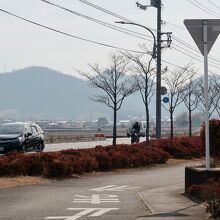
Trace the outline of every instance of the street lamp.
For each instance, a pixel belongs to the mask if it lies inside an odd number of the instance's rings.
[[[139,4],[137,1],[137,7],[141,8],[141,9],[145,10],[149,7],[153,7],[157,8],[157,57],[157,64],[156,91],[156,138],[159,139],[161,138],[161,34],[162,36],[161,29],[161,1],[163,0],[150,0],[150,5],[145,5]]]
[[[153,38],[153,42],[154,40],[153,45],[152,58],[155,59],[156,59],[157,56],[156,51],[156,38],[153,32],[147,27],[143,25],[131,22],[117,21],[115,23],[123,24],[127,24],[134,25],[141,27],[149,31],[151,34]]]

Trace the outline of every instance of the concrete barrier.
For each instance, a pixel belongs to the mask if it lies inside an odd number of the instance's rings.
[[[208,179],[211,178],[216,178],[216,179],[220,178],[220,168],[211,168],[207,170],[203,167],[185,167],[185,193],[189,187],[195,184],[196,185],[198,185],[207,182]]]

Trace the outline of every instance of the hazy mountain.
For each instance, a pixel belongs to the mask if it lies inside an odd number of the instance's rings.
[[[29,119],[34,118],[41,119],[45,118],[50,119],[72,119],[76,118],[87,119],[94,119],[101,116],[105,116],[112,119],[112,111],[104,105],[92,101],[88,98],[100,91],[88,86],[88,82],[69,75],[66,75],[50,69],[42,67],[30,67],[24,69],[11,72],[10,73],[0,74],[0,115],[6,115],[13,118],[20,119]],[[119,112],[119,117],[124,119],[130,116],[138,116],[143,115],[144,110],[142,102],[138,93],[137,94],[130,96],[125,102],[122,108]]]

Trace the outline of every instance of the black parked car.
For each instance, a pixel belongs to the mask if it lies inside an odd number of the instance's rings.
[[[44,147],[44,133],[40,127],[36,124],[32,123],[18,122],[14,122],[16,123],[7,123],[0,126],[0,154],[15,150],[24,152],[31,151],[43,151]]]

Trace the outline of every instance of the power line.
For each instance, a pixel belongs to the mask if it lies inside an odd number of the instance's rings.
[[[117,47],[110,45],[101,43],[94,41],[93,41],[83,38],[66,33],[55,29],[38,23],[22,17],[10,12],[0,8],[1,13],[2,12],[10,15],[24,21],[41,27],[45,29],[47,29],[54,32],[65,35],[71,37],[81,40],[96,44],[103,46],[126,51],[137,53],[145,54],[144,52],[140,51],[133,50]],[[166,63],[174,66],[179,68],[183,68],[181,67],[176,65],[169,62],[165,60],[161,60]]]
[[[174,36],[173,39],[180,43],[186,47],[199,54],[200,56],[200,54],[197,48],[195,47],[194,47],[186,42],[177,37]],[[210,56],[209,55],[209,59],[210,59],[217,63],[220,63],[220,62],[216,57]]]
[[[0,11],[10,15],[19,19],[27,22],[41,27],[45,29],[47,29],[51,31],[56,32],[63,35],[78,39],[84,41],[99,45],[115,49],[119,49],[120,50],[133,52],[138,53],[145,53],[139,51],[127,49],[111,45],[95,41],[84,38],[74,35],[61,31],[58,30],[41,24],[30,20],[22,17],[10,12],[0,8]]]
[[[190,48],[195,51],[198,51],[197,47],[193,46],[187,42],[183,40],[179,37],[176,36],[176,34],[180,36],[184,35],[175,31],[175,34],[172,34],[172,39],[173,39],[177,41],[187,47]],[[176,27],[180,29],[184,29],[185,31],[185,28],[181,27],[182,26],[172,24],[172,25],[171,24],[170,22],[167,22],[168,25],[175,26]],[[216,62],[220,62],[216,56],[218,55],[215,56],[209,56],[209,58],[215,60]],[[215,53],[220,54],[220,52],[216,51],[215,52]],[[187,38],[190,40],[192,39]],[[186,38],[185,39],[186,41]]]
[[[0,8],[0,11],[7,14],[17,18],[24,21],[35,25],[51,31],[64,35],[70,37],[74,38],[91,43],[115,49],[137,53],[145,54],[145,52],[134,50],[127,49],[111,45],[95,41],[80,37],[55,29],[41,24],[25,18],[17,15],[8,11],[4,10],[5,9]],[[173,48],[176,50],[183,54],[184,54],[189,57],[193,58],[201,62],[199,59],[185,53],[176,48]],[[172,63],[165,60],[161,60],[164,62],[173,66],[183,69],[183,67],[178,66]],[[218,67],[212,65],[213,67],[218,68]]]
[[[127,34],[131,36],[136,37],[140,39],[150,41],[145,38],[143,38],[146,37],[152,38],[152,37],[132,30],[120,27],[117,26],[100,20],[93,18],[83,14],[77,12],[61,6],[59,5],[46,0],[39,0],[41,1],[48,4],[61,9],[73,14],[74,14],[80,17],[84,18],[88,20],[99,24],[111,29]],[[140,36],[137,36],[139,35],[142,35]],[[140,37],[142,36],[145,36],[143,37]],[[139,34],[137,35],[135,34]]]
[[[165,21],[165,26],[167,24],[176,28],[183,30],[185,30],[185,28],[180,26],[167,21]]]
[[[199,2],[197,1],[199,0],[193,0],[202,7],[209,11],[216,16],[219,17],[220,15],[214,11],[204,5]]]
[[[101,7],[90,2],[86,0],[78,0],[81,2],[88,5],[101,11],[105,13],[109,14],[113,16],[129,22],[134,22],[129,19],[115,13]],[[188,47],[196,52],[198,52],[196,48],[192,48],[194,47],[190,45],[189,47],[188,45]],[[201,62],[202,62],[202,61],[195,57],[192,57],[192,56],[185,53],[183,54],[187,55],[192,58],[196,59]],[[217,59],[209,57],[212,59],[216,61],[216,62],[220,62],[220,61],[217,60]],[[180,50],[176,48],[179,52],[181,52]],[[186,51],[190,53],[192,52],[185,50]],[[174,26],[178,27],[177,26],[177,25],[173,25]],[[183,49],[184,51],[184,48],[180,48]],[[196,56],[198,55],[193,54]],[[173,24],[169,23],[170,24],[172,25]],[[150,28],[151,30],[153,29],[151,28]],[[193,4],[195,5],[194,2]],[[183,29],[182,27],[181,29]]]
[[[197,54],[193,53],[190,51],[174,43],[172,44],[177,47],[183,51],[187,51],[185,52],[190,53],[191,57],[192,55],[198,58],[195,59],[201,59],[200,62],[203,62],[203,57],[199,56],[201,55],[198,56]],[[220,68],[220,64],[214,61],[209,60],[209,63],[212,63],[214,65],[219,65],[219,69]],[[200,52],[196,51],[194,52],[198,53]]]
[[[163,62],[170,65],[180,69],[185,70],[185,68],[178,65],[172,63],[166,60],[162,59]],[[187,72],[190,72],[190,70],[187,70]]]
[[[185,46],[194,51],[198,53],[199,53],[197,47],[193,46],[187,42],[176,36],[177,35],[172,34],[172,39],[173,39]],[[186,29],[181,26],[170,23],[171,22],[166,22],[168,25],[173,26],[179,29],[186,30]],[[209,58],[216,62],[220,62],[217,57],[213,56],[209,56]],[[175,33],[181,36],[183,35],[175,31]]]
[[[200,62],[203,63],[203,61],[198,58],[184,52],[175,47],[171,47],[174,49],[180,53],[181,53],[187,56]],[[212,64],[209,65],[217,69],[219,69],[219,66],[216,66]]]
[[[162,60],[163,62],[175,67],[179,68],[180,69],[185,69],[185,68],[178,65],[172,63],[163,59]],[[189,70],[188,69],[188,71],[189,71]]]
[[[198,58],[188,54],[173,46],[172,48],[177,51],[187,56],[196,60],[200,62],[201,62],[203,61]]]
[[[197,48],[193,46],[179,38],[175,36],[173,36],[173,39],[187,47],[193,50],[193,51],[197,51]]]
[[[166,60],[162,59],[163,62],[170,65],[180,69],[185,70],[186,68],[180,66],[172,63]],[[190,72],[190,70],[187,70],[187,72]]]
[[[220,7],[215,4],[210,0],[207,1],[212,4],[212,5],[218,9],[220,9]]]
[[[173,47],[174,49],[178,51],[178,52],[190,57],[199,61],[199,62],[203,62],[201,55],[199,53],[198,49],[187,42],[183,40],[182,39],[177,37],[178,36],[173,35],[172,38],[179,43],[185,47],[193,51],[194,52],[198,53],[199,55],[196,54],[174,43],[172,44],[177,46],[177,48],[175,47]],[[217,68],[216,64],[217,65],[219,65],[220,61],[215,57],[213,56],[209,56],[210,63],[214,64],[213,65],[213,67]],[[182,52],[184,51],[188,52],[186,53]],[[197,57],[199,56],[201,59],[201,60]],[[180,26],[174,25],[178,27]],[[168,24],[170,24],[169,22]],[[193,55],[195,56],[192,56]]]
[[[215,14],[217,13],[212,13],[209,8],[208,11],[205,6],[195,0],[193,1],[197,2],[195,4],[192,0],[188,0],[189,2],[198,8],[199,8],[203,11],[213,16],[213,15],[217,17],[218,17],[220,16]]]
[[[117,14],[106,9],[92,3],[86,0],[78,0],[81,2],[88,5],[101,11],[113,16],[128,22],[135,22],[127,18]]]
[[[185,32],[186,30],[187,29],[179,25],[173,24],[169,22],[166,21],[166,25],[176,28],[179,28],[177,29],[181,30]],[[183,33],[179,32],[175,30],[175,35],[173,34],[174,32],[173,30],[172,35],[172,39],[177,33],[177,35],[182,36],[183,36]],[[184,37],[185,41],[186,39],[191,40],[189,37]]]
[[[78,0],[81,2],[92,7],[105,13],[120,19],[124,21],[135,23],[139,23],[137,22],[122,16],[111,11],[97,5],[90,2],[86,0]],[[146,27],[153,31],[157,31],[157,30],[150,27]]]
[[[48,4],[74,14],[81,17],[85,18],[91,21],[93,21],[97,23],[113,29],[116,30],[118,29],[115,28],[119,28],[117,26],[101,21],[90,17],[79,13],[75,11],[71,10],[67,8],[65,8],[57,4],[51,2],[47,0],[39,0],[41,1]],[[176,41],[182,44],[193,51],[197,53],[199,53],[197,49],[189,44],[181,40],[176,37],[173,37]],[[179,49],[183,50],[191,54],[191,55],[198,56],[197,54],[193,53],[190,51],[178,45],[176,45]],[[210,57],[210,59],[211,59],[217,62],[220,62],[216,59]],[[169,23],[172,25],[179,28],[179,26]],[[123,32],[127,34],[129,33],[123,31],[121,32]],[[217,63],[211,62],[214,64],[218,65]],[[128,29],[124,29],[124,30],[129,31]],[[145,39],[141,37],[141,39],[147,40]],[[136,33],[140,34],[141,33],[135,32]],[[82,0],[80,1],[84,1],[86,0]],[[198,61],[202,62],[201,60]],[[119,31],[120,31],[122,30],[118,30]],[[182,27],[181,29],[183,29]],[[136,37],[138,37],[137,35]],[[198,59],[197,57],[196,59]]]

